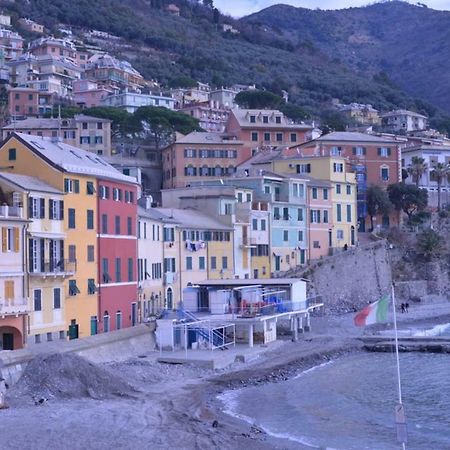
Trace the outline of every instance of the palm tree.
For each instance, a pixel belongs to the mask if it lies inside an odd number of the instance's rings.
[[[411,163],[407,169],[407,172],[412,176],[413,180],[417,187],[419,186],[419,183],[422,176],[426,172],[428,168],[427,163],[426,163],[424,158],[416,156],[415,155],[412,159]]]
[[[441,206],[441,191],[442,183],[445,178],[450,175],[450,164],[446,164],[437,162],[433,167],[431,171],[432,176],[435,181],[437,182],[438,196],[438,211],[440,210]]]

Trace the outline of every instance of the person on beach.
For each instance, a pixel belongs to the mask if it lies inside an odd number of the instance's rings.
[[[405,303],[401,303],[401,313],[405,313]]]
[[[405,303],[405,307],[406,313],[409,313],[409,303]]]
[[[6,403],[6,398],[5,400],[7,387],[5,379],[4,379],[0,377],[0,409],[7,409],[8,407],[8,405]]]

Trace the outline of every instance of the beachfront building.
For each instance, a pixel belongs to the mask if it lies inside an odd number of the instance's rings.
[[[446,167],[450,167],[450,142],[443,140],[430,140],[430,141],[409,146],[402,148],[402,165],[405,170],[414,169],[414,158],[422,158],[425,166],[425,172],[419,177],[413,174],[409,174],[405,181],[407,183],[415,184],[422,189],[426,189],[428,193],[428,205],[434,207],[438,207],[438,190],[440,190],[440,201],[441,205],[450,205],[450,170],[448,175],[443,177],[438,187],[438,180],[433,170],[439,163]]]
[[[354,132],[332,132],[309,142],[296,146],[291,147],[283,154],[302,156],[337,156],[344,157],[348,169],[356,173],[358,206],[357,210],[358,230],[362,233],[370,228],[370,218],[367,213],[366,192],[371,185],[376,185],[386,189],[388,185],[401,182],[401,151],[405,141],[391,137],[386,137]],[[386,227],[399,224],[399,216],[397,212],[393,212],[388,216],[375,218],[375,222]]]
[[[241,161],[245,160],[257,153],[275,147],[302,143],[310,139],[313,128],[311,125],[300,123],[295,123],[286,117],[281,111],[275,110],[262,110],[240,109],[231,109],[231,111],[227,126],[227,133],[236,137],[236,139],[244,143],[242,151],[243,157]]]
[[[75,274],[64,281],[64,290],[67,297],[65,308],[65,318],[68,325],[70,339],[87,336],[95,333],[98,314],[98,241],[97,231],[98,211],[97,180],[111,180],[134,186],[134,180],[122,174],[99,157],[81,149],[48,139],[19,133],[12,133],[0,148],[0,165],[9,168],[8,172],[36,176],[48,184],[64,192],[64,228],[66,235],[64,254],[68,256],[68,260],[77,260],[77,269]]]
[[[26,344],[28,316],[28,305],[26,288],[25,243],[25,230],[28,222],[25,218],[24,210],[17,197],[12,198],[0,188],[0,239],[1,243],[0,250],[0,350],[13,350],[22,348]]]
[[[3,139],[6,139],[9,135],[15,131],[21,133],[42,137],[51,138],[55,140],[59,140],[69,145],[100,155],[111,156],[111,121],[107,119],[93,117],[81,114],[76,115],[72,118],[34,118],[30,117],[23,120],[14,122],[2,128]]]
[[[93,194],[97,193],[98,205],[97,225],[88,221],[88,226],[98,230],[97,253],[97,263],[100,268],[98,291],[99,316],[97,318],[98,328],[90,333],[106,332],[136,325],[141,317],[140,305],[138,301],[137,266],[137,233],[136,229],[137,211],[137,183],[131,178],[117,173],[113,176],[107,176],[97,175],[97,182],[93,190]],[[91,279],[92,291],[95,287],[95,281]]]
[[[16,203],[22,205],[28,219],[25,242],[27,270],[28,275],[27,294],[29,302],[28,344],[52,341],[66,338],[67,328],[65,317],[65,305],[66,297],[64,287],[64,280],[75,275],[76,269],[76,260],[73,254],[65,255],[64,250],[65,233],[64,228],[64,197],[62,191],[46,183],[35,177],[6,172],[0,172],[0,185],[4,194],[14,199]]]
[[[202,180],[207,183],[209,179],[231,175],[235,171],[237,166],[247,158],[243,148],[242,142],[218,133],[198,132],[193,132],[185,136],[178,134],[174,143],[162,150],[163,182],[163,188],[168,189],[185,187]]]

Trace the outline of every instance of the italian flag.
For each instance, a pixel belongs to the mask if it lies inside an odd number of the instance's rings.
[[[387,319],[389,304],[390,296],[386,296],[381,299],[369,305],[362,310],[354,317],[354,321],[355,325],[360,327],[369,325],[374,324],[380,322],[385,322]]]

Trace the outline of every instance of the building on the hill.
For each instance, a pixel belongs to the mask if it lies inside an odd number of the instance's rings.
[[[77,61],[76,48],[72,41],[65,39],[50,37],[41,37],[41,38],[31,41],[28,46],[28,50],[32,55],[39,56],[45,55],[48,56],[56,56],[64,58],[74,63],[78,62]]]
[[[160,95],[150,94],[146,94],[135,92],[123,92],[109,95],[102,98],[100,102],[101,106],[121,108],[132,114],[140,107],[147,106],[164,107],[173,110],[175,106],[175,99],[171,97]]]
[[[36,117],[39,113],[39,90],[23,87],[16,87],[8,90],[8,108],[10,117],[14,122],[18,119],[23,119],[29,117]]]
[[[103,86],[98,86],[97,82],[93,82],[85,79],[82,79],[73,81],[73,91],[74,103],[78,106],[84,108],[96,107],[102,105],[102,100],[108,96],[113,94],[113,91]]]
[[[349,119],[363,125],[381,125],[381,119],[379,115],[379,111],[369,104],[364,104],[353,103],[349,104],[338,104],[338,110]]]
[[[44,26],[33,21],[33,20],[26,18],[19,18],[18,22],[22,28],[30,32],[36,33],[40,33],[40,34],[44,33]]]
[[[80,114],[73,117],[75,118],[26,118],[28,119],[13,122],[3,128],[3,140],[15,131],[16,132],[54,139],[55,141],[59,140],[65,143],[99,155],[111,156],[111,121],[107,119],[93,117]]]
[[[28,320],[28,304],[26,288],[25,231],[28,222],[25,218],[24,210],[20,203],[0,189],[0,318],[0,350],[13,350],[23,348],[26,343]]]
[[[428,117],[424,115],[411,111],[400,109],[381,114],[382,122],[383,126],[390,131],[397,133],[400,132],[407,133],[405,132],[424,130],[428,127]]]
[[[212,177],[220,177],[232,174],[240,163],[247,159],[242,142],[223,134],[203,132],[193,132],[185,136],[178,134],[174,143],[162,150],[163,180],[163,189],[184,187],[196,181],[207,181]]]
[[[0,28],[0,49],[2,53],[4,61],[9,61],[17,58],[21,56],[23,52],[23,44],[24,40],[20,34],[14,31],[8,29]]]
[[[229,116],[229,110],[220,107],[212,101],[207,103],[196,104],[192,103],[179,110],[199,120],[199,124],[201,128],[209,132],[224,133],[225,131]]]
[[[180,16],[180,8],[176,5],[172,3],[166,7],[166,11],[173,15],[178,16]]]

